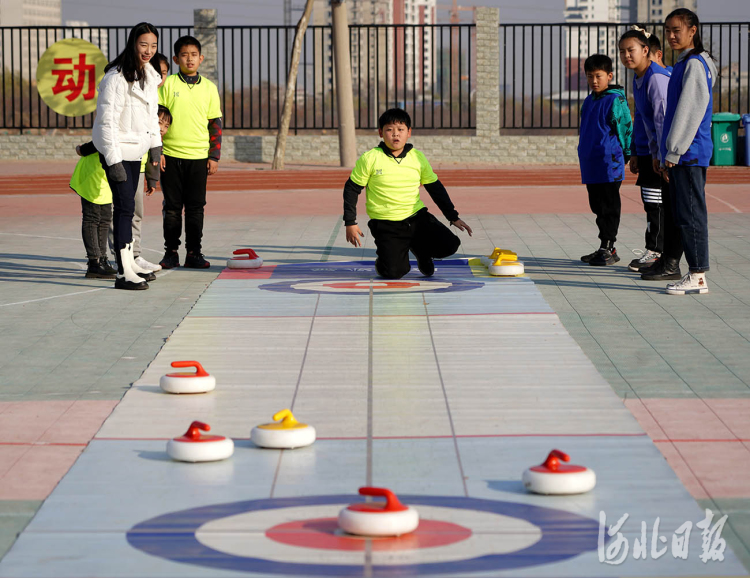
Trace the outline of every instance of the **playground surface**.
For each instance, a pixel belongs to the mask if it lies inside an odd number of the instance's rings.
[[[0,577],[349,576],[740,576],[750,571],[750,221],[749,170],[710,168],[707,188],[711,242],[710,294],[693,297],[668,296],[662,283],[645,282],[626,268],[634,249],[642,249],[644,220],[639,192],[630,179],[623,187],[623,219],[617,246],[623,260],[609,268],[589,267],[578,258],[596,247],[595,225],[574,167],[437,170],[474,235],[427,280],[416,269],[398,282],[383,282],[373,273],[374,247],[368,234],[361,249],[345,244],[341,217],[342,170],[296,167],[282,173],[228,166],[209,187],[204,250],[213,267],[202,271],[178,269],[160,273],[147,292],[115,292],[106,281],[85,280],[78,197],[65,191],[63,171],[20,177],[1,165],[0,337]],[[335,517],[363,485],[386,486],[419,511],[423,523],[414,535],[384,540],[353,539],[336,532]],[[523,470],[540,463],[554,447],[597,473],[597,487],[588,494],[559,497],[528,495],[520,481]],[[194,419],[210,423],[213,433],[235,438],[234,457],[210,464],[177,464],[165,455],[166,440],[181,435]],[[297,450],[260,450],[248,440],[251,428],[287,406],[318,431],[315,445]],[[157,387],[172,360],[198,359],[217,380],[216,392],[191,396],[169,396]],[[474,260],[497,246],[514,250],[527,267],[523,278],[492,278]],[[153,262],[161,257],[160,198],[146,199],[143,255]],[[253,247],[264,259],[264,267],[251,273],[224,270],[225,259],[240,247]],[[627,514],[618,532],[606,533]]]

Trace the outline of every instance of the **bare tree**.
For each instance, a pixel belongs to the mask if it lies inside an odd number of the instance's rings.
[[[306,0],[305,9],[297,25],[292,50],[292,58],[288,75],[281,121],[278,131],[276,145],[271,169],[279,170],[284,168],[284,159],[287,136],[292,114],[296,101],[296,84],[301,50],[313,6],[313,0]]]

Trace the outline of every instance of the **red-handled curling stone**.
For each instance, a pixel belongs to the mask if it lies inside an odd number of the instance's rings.
[[[227,267],[231,269],[252,269],[262,267],[263,261],[252,248],[246,248],[244,249],[239,249],[232,252],[237,257],[230,258],[227,262]]]
[[[207,373],[199,362],[195,361],[176,361],[171,363],[172,368],[195,368],[196,372],[178,372],[166,374],[160,378],[160,388],[166,392],[175,394],[190,393],[203,393],[211,391],[215,389],[216,381],[214,377]]]
[[[419,524],[419,515],[415,509],[402,504],[390,489],[370,487],[360,487],[359,494],[364,496],[385,497],[385,503],[355,503],[340,511],[338,518],[339,527],[347,533],[364,536],[383,537],[389,537],[400,536],[416,530]]]
[[[167,445],[167,453],[173,460],[188,462],[205,462],[222,460],[232,456],[234,449],[234,444],[232,440],[223,436],[209,435],[203,435],[200,431],[210,431],[210,425],[195,420],[184,435],[170,440]]]
[[[553,495],[575,494],[588,492],[596,486],[596,477],[594,471],[583,466],[562,464],[561,461],[570,462],[570,456],[558,450],[552,450],[543,464],[529,468],[523,473],[522,480],[527,490],[534,493]]]

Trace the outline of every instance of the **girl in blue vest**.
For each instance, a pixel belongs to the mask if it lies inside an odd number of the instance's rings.
[[[705,193],[706,171],[713,152],[713,146],[710,131],[713,106],[712,89],[717,70],[711,56],[704,48],[700,37],[698,16],[688,9],[680,8],[670,13],[665,22],[665,36],[671,47],[679,56],[674,66],[668,88],[667,103],[660,149],[662,165],[668,173],[671,194],[674,204],[674,219],[681,232],[685,255],[690,271],[680,281],[666,285],[666,293],[676,295],[708,293],[705,273],[709,270],[708,227]]]
[[[659,165],[659,144],[661,140],[669,79],[669,73],[653,60],[648,32],[634,26],[622,36],[619,42],[620,59],[624,66],[634,72],[633,91],[635,106],[635,116],[633,128],[633,137],[635,153],[630,162],[630,171],[639,176],[636,184],[640,186],[642,199],[647,218],[647,226],[645,236],[645,251],[639,259],[634,259],[629,265],[630,270],[640,272],[656,264],[659,257],[662,266],[656,266],[654,271],[650,271],[642,277],[647,280],[666,279],[680,279],[679,264],[682,253],[680,232],[674,225],[665,227],[673,222],[671,218],[665,221],[665,211],[670,210],[667,182],[663,180]],[[667,262],[669,266],[667,271],[662,265]]]

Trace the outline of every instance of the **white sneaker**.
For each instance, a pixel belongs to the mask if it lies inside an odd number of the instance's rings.
[[[652,265],[660,257],[660,253],[646,249],[645,251],[637,250],[633,250],[633,254],[639,255],[639,257],[631,261],[628,267],[630,271],[638,272],[643,269]]]
[[[141,268],[151,272],[156,272],[162,269],[161,265],[149,262],[139,255],[135,260],[136,265],[137,265]]]
[[[671,283],[666,286],[666,293],[673,295],[681,295],[697,293],[698,294],[708,293],[708,288],[705,276],[705,273],[697,273],[691,272],[682,277],[680,281],[675,283]]]

